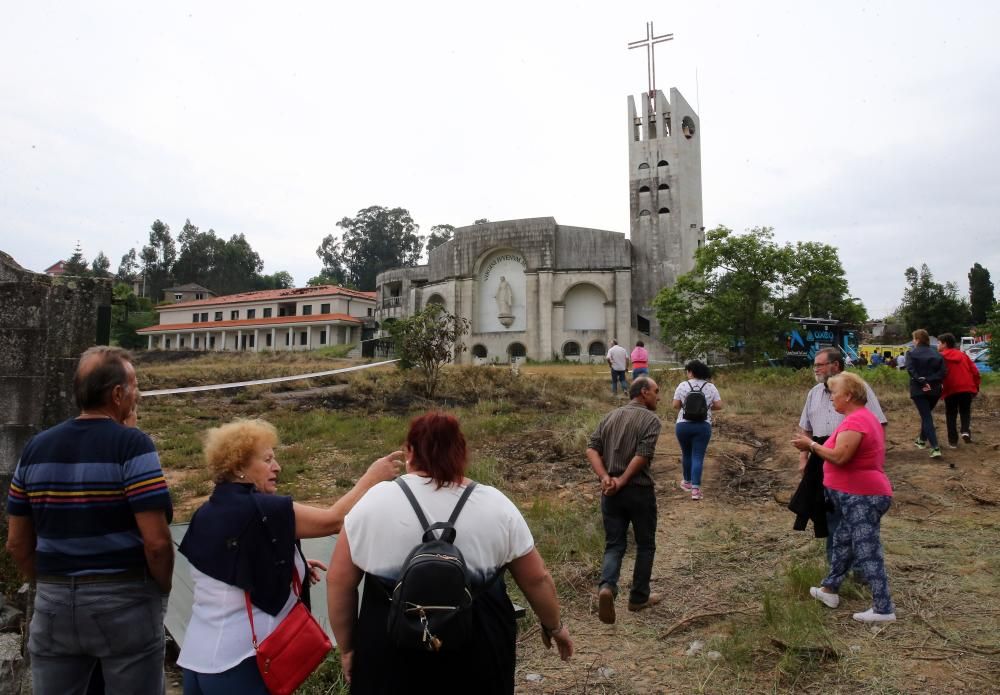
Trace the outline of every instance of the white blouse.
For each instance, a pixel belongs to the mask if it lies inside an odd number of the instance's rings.
[[[344,530],[350,544],[353,562],[360,569],[378,576],[393,579],[397,578],[407,555],[422,540],[423,530],[404,493],[395,482],[382,482],[371,488],[346,516]],[[462,553],[468,569],[481,581],[490,580],[499,568],[529,553],[534,547],[534,541],[526,522],[517,507],[500,491],[490,486],[478,484],[467,501],[456,523],[456,545]],[[414,494],[430,524],[447,520],[466,486],[451,486],[438,489],[432,480],[412,474],[402,476]]]
[[[250,625],[243,590],[210,577],[192,566],[191,572],[194,583],[194,600],[191,617],[177,663],[182,667],[199,673],[214,674],[228,670],[254,654]],[[276,628],[292,609],[296,601],[295,592],[290,592],[288,599],[279,613],[275,617],[253,606],[254,626],[259,644]],[[295,566],[304,584],[305,568],[297,551],[294,555]]]

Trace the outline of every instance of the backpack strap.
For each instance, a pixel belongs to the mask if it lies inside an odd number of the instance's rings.
[[[442,530],[441,539],[452,544],[456,535],[454,524],[473,490],[478,485],[474,481],[470,482],[456,504],[448,521],[429,524],[423,511],[409,487],[401,476],[395,479],[397,484],[402,488],[424,531],[423,541],[427,542],[434,539],[433,531]]]

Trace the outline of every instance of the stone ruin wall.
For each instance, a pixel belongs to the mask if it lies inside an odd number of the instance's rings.
[[[68,277],[56,278],[25,270],[8,255],[0,250],[0,502],[5,508],[8,488],[21,451],[32,435],[76,414],[72,384],[73,374],[80,354],[93,345],[107,342],[108,322],[102,325],[103,336],[98,335],[99,315],[110,319],[112,280]],[[31,591],[23,593],[20,609],[5,605],[0,592],[0,695],[30,693],[30,684],[22,647],[22,611],[30,612]]]

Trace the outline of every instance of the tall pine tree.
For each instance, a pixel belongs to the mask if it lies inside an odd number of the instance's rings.
[[[986,321],[995,303],[994,286],[990,278],[990,271],[976,262],[968,274],[972,323],[978,325]]]

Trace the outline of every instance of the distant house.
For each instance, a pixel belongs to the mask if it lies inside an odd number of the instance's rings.
[[[60,260],[55,263],[46,269],[45,269],[44,273],[51,276],[61,276],[65,274],[65,266],[66,262],[64,260]]]
[[[161,301],[173,303],[201,300],[217,297],[216,293],[209,289],[195,283],[188,283],[177,286],[162,289],[163,296]]]
[[[351,290],[331,285],[258,291],[159,305],[159,325],[138,329],[137,334],[148,335],[148,349],[237,350],[308,350],[334,344],[352,344],[361,341],[363,324],[374,314],[375,293]]]

